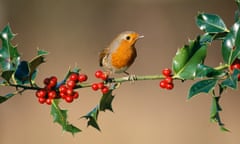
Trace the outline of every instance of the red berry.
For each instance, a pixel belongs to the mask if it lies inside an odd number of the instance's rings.
[[[102,82],[101,82],[97,84],[98,88],[98,89],[102,89],[104,87],[104,83]]]
[[[42,97],[40,98],[45,98],[45,97],[47,93],[47,91],[43,89],[38,90],[36,91],[36,95],[38,98]]]
[[[101,70],[99,70],[95,72],[95,77],[97,78],[101,78],[101,77],[103,73]]]
[[[44,84],[47,85],[49,84],[50,80],[50,78],[45,78],[44,80]]]
[[[53,76],[50,78],[50,80],[48,86],[51,88],[55,87],[57,84],[57,77]]]
[[[231,70],[237,69],[240,69],[240,63],[235,64],[231,65],[231,68],[230,66]]]
[[[59,88],[59,92],[62,93],[66,93],[67,89],[68,88],[64,85],[61,85]]]
[[[162,88],[166,88],[167,82],[163,80],[161,82],[160,80],[159,86]]]
[[[60,97],[64,99],[65,99],[65,98],[67,94],[62,92],[60,92]]]
[[[74,91],[73,90],[72,88],[68,88],[66,92],[66,94],[72,96]]]
[[[52,99],[56,98],[57,94],[54,90],[52,90],[48,92],[48,98]]]
[[[103,94],[105,94],[109,92],[109,88],[106,86],[104,86],[101,90]]]
[[[69,95],[68,95],[65,97],[65,101],[69,103],[71,103],[73,101],[73,97]]]
[[[39,97],[38,100],[40,104],[44,104],[46,101],[46,99],[42,97]]]
[[[76,85],[75,81],[71,80],[68,80],[66,83],[67,87],[70,88],[74,88]]]
[[[104,73],[102,73],[101,78],[103,81],[107,80],[108,79],[108,75]]]
[[[163,80],[166,81],[168,83],[172,83],[173,81],[172,77],[167,77]]]
[[[77,82],[78,81],[78,77],[80,75],[77,73],[72,73],[71,75],[70,73],[69,80],[71,80]]]
[[[48,91],[52,89],[52,86],[48,85],[43,88],[47,90],[45,91]]]
[[[236,58],[232,64],[232,65],[235,64],[239,64],[240,63],[240,59]]]
[[[79,93],[78,92],[74,92],[73,94],[73,98],[76,99],[79,97]]]
[[[95,84],[91,84],[93,85],[91,86],[94,91],[96,91],[100,88],[98,88],[98,84],[97,83],[93,83]]]
[[[170,90],[173,89],[174,86],[173,83],[169,83],[167,84],[166,85],[166,89]]]
[[[87,81],[88,78],[87,75],[83,74],[79,74],[78,80],[80,81],[78,82],[82,82]]]
[[[167,77],[171,76],[172,71],[170,70],[172,69],[166,68],[162,70],[162,74]]]
[[[46,104],[51,105],[52,104],[52,100],[53,99],[50,98],[46,99],[45,103],[46,101]]]
[[[57,77],[55,76],[51,76],[50,79],[52,81],[57,82]]]

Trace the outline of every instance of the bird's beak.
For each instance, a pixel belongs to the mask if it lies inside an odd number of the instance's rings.
[[[138,39],[145,38],[143,37],[145,36],[142,35],[138,36],[137,40]]]

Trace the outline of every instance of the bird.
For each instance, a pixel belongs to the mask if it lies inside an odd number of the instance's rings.
[[[123,32],[122,32],[118,35],[116,37],[110,44],[110,45],[102,50],[99,55],[99,65],[105,70],[107,74],[124,73],[128,75],[127,69],[133,64],[137,56],[137,51],[135,47],[135,43],[140,39],[144,37],[144,36],[139,34],[139,33],[132,31],[125,31]]]

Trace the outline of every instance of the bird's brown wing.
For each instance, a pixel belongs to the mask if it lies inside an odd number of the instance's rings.
[[[104,57],[108,55],[109,53],[109,48],[106,48],[102,50],[99,55],[99,64],[102,68],[103,64],[103,61]]]

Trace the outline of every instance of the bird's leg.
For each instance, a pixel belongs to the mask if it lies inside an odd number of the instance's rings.
[[[129,74],[128,72],[124,71],[124,73],[128,75],[128,80],[134,82],[136,79],[137,81],[137,79],[136,75]]]
[[[115,78],[113,77],[108,77],[112,74],[114,74],[110,71],[105,71],[107,72],[104,72],[107,77],[105,81],[104,79],[104,83],[107,84],[110,89],[118,89],[116,88],[120,87],[121,83],[119,82],[115,82]]]

